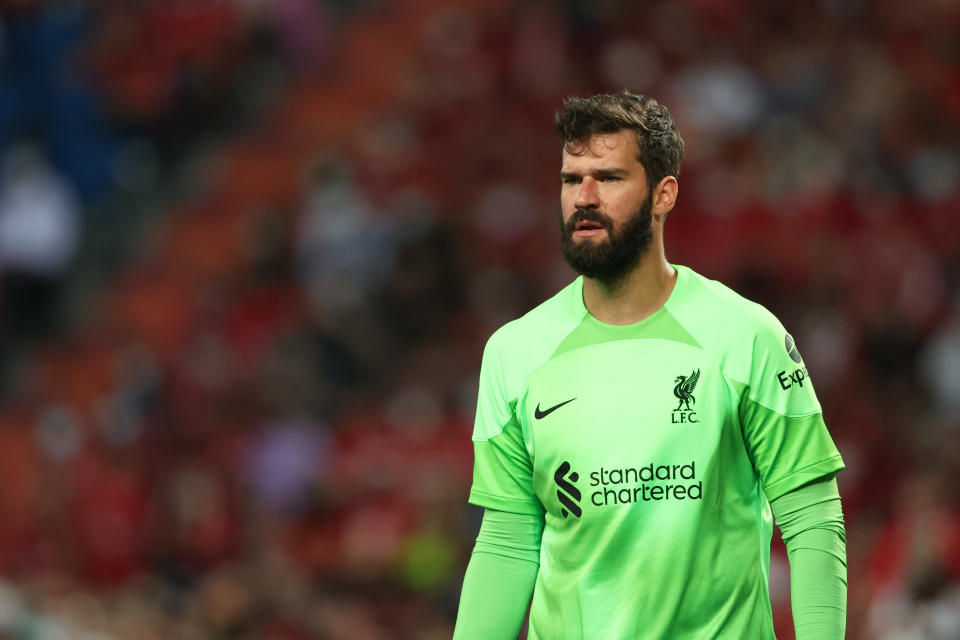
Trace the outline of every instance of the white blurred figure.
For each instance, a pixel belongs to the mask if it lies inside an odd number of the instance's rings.
[[[54,327],[59,294],[79,244],[82,225],[79,200],[72,186],[50,166],[42,151],[34,144],[24,143],[13,146],[4,155],[0,177],[0,287],[0,313],[6,341],[42,337]]]
[[[749,129],[762,115],[766,105],[763,86],[759,78],[746,66],[734,60],[717,59],[703,64],[694,65],[678,75],[673,84],[673,91],[675,95],[679,113],[683,114],[690,127],[713,138],[723,139],[740,134]]]
[[[351,312],[362,307],[388,272],[392,253],[392,240],[389,227],[354,183],[350,166],[338,158],[323,158],[314,169],[297,231],[297,259],[300,275],[309,297],[316,303],[334,312]]]
[[[952,317],[930,336],[921,354],[919,364],[921,380],[941,411],[951,418],[960,417],[960,306],[959,304]]]

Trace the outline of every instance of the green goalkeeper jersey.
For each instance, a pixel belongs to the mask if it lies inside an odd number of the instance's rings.
[[[539,570],[530,611],[530,639],[774,639],[768,581],[772,520],[768,500],[844,468],[842,460],[828,433],[808,373],[792,338],[768,310],[679,265],[676,284],[665,306],[643,321],[626,327],[603,324],[588,313],[582,301],[582,277],[523,317],[502,327],[491,338],[484,352],[474,437],[475,463],[470,502],[490,509],[545,516]]]

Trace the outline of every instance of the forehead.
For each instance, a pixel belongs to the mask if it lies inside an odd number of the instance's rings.
[[[566,171],[583,166],[591,166],[597,163],[628,169],[641,166],[637,158],[639,150],[634,132],[630,130],[622,130],[612,133],[595,135],[582,141],[575,141],[564,147],[562,154],[562,171]]]

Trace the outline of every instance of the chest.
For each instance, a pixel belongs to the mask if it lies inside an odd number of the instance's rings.
[[[604,344],[571,352],[550,362],[529,377],[524,395],[518,407],[534,469],[534,487],[548,509],[556,500],[558,490],[573,498],[592,490],[672,487],[667,493],[696,483],[727,449],[742,450],[737,415],[738,395],[723,376],[720,363],[703,349],[662,340],[636,340]],[[557,503],[556,510],[570,510],[570,505]]]

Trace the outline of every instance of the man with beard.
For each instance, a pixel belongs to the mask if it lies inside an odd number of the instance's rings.
[[[562,254],[581,277],[526,315],[502,327],[490,339],[484,352],[474,436],[475,466],[470,502],[484,508],[484,517],[464,582],[454,639],[516,639],[529,603],[529,638],[543,640],[774,638],[768,582],[772,511],[786,543],[791,570],[791,595],[797,639],[825,640],[844,636],[846,588],[845,533],[835,475],[844,464],[828,433],[807,372],[793,339],[767,310],[714,281],[666,260],[663,239],[665,221],[677,198],[679,169],[684,143],[668,111],[651,98],[626,93],[568,99],[554,121],[562,142],[561,191]]]

